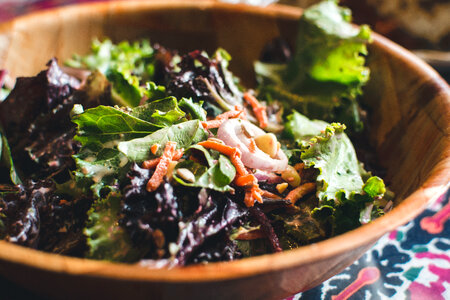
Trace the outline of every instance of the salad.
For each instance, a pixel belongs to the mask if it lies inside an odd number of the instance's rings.
[[[382,215],[392,207],[392,194],[388,192],[382,179],[365,170],[357,155],[363,158],[367,166],[375,165],[366,141],[365,111],[358,102],[363,86],[369,79],[369,70],[365,65],[366,45],[370,40],[370,31],[366,26],[352,27],[350,10],[338,6],[336,1],[328,0],[307,9],[299,22],[298,38],[295,53],[279,38],[262,49],[261,61],[255,62],[257,89],[246,89],[229,69],[231,57],[223,48],[210,55],[199,50],[184,54],[147,41],[113,43],[109,40],[93,40],[91,53],[85,56],[75,55],[62,66],[54,58],[49,61],[47,68],[34,77],[18,78],[13,89],[1,88],[5,98],[0,104],[0,238],[13,243],[49,252],[94,259],[134,263],[155,267],[168,267],[227,260],[282,251],[319,241],[356,228]],[[352,140],[358,142],[356,151]]]

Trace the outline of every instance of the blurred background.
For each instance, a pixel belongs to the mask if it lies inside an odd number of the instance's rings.
[[[352,9],[355,23],[360,24],[369,24],[373,30],[387,37],[414,52],[433,66],[448,80],[450,76],[450,0],[341,0],[340,3]],[[23,14],[38,10],[77,3],[108,1],[124,1],[122,0],[0,0],[0,22],[6,21]],[[321,0],[217,0],[222,2],[235,3],[242,3],[265,6],[277,2],[283,4],[304,7],[309,6]],[[153,0],[140,0],[144,2]]]

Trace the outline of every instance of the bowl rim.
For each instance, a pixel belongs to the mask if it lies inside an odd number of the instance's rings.
[[[228,262],[221,262],[167,269],[156,269],[126,264],[71,257],[48,253],[20,246],[0,240],[0,260],[10,263],[52,272],[88,276],[103,277],[118,280],[184,282],[204,282],[237,279],[299,266],[309,264],[341,254],[373,243],[386,233],[411,220],[424,210],[426,206],[444,193],[450,186],[450,138],[445,141],[445,145],[440,162],[430,172],[431,176],[416,190],[386,215],[370,223],[338,236],[316,243],[291,250]],[[191,2],[176,0],[166,1],[157,0],[153,1],[126,1],[85,3],[54,8],[18,17],[10,21],[0,24],[0,33],[6,32],[23,23],[35,22],[43,18],[47,18],[56,13],[69,18],[76,11],[78,15],[87,16],[93,13],[103,15],[116,11],[131,13],[138,10],[195,8],[204,10],[215,9],[230,11],[237,11],[248,14],[267,14],[289,19],[295,19],[301,16],[302,10],[299,8],[275,4],[265,8],[252,6],[227,4],[211,0],[202,0]],[[414,66],[415,70],[432,81],[445,106],[444,120],[443,124],[448,124],[443,128],[445,136],[450,136],[450,88],[440,75],[422,60],[404,48],[373,32],[373,43],[394,57]]]

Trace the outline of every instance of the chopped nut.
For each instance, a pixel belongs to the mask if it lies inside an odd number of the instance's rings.
[[[189,170],[185,168],[181,168],[177,169],[177,175],[179,176],[186,181],[191,183],[195,182],[195,175]]]
[[[275,157],[278,151],[277,143],[278,143],[276,136],[272,133],[266,133],[268,134],[264,134],[257,137],[255,137],[255,141],[258,148],[268,155],[273,158]]]
[[[288,183],[286,182],[278,184],[277,183],[276,188],[277,190],[280,194],[284,192],[288,186]]]

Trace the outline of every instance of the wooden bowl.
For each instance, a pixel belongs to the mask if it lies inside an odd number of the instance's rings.
[[[69,299],[103,298],[114,299],[158,298],[271,299],[280,298],[311,288],[339,272],[356,260],[384,234],[418,215],[428,203],[448,189],[450,178],[450,91],[444,80],[425,63],[404,49],[374,33],[368,62],[372,70],[372,77],[366,89],[364,101],[371,107],[372,142],[380,158],[380,162],[387,170],[386,180],[397,196],[396,207],[385,216],[360,228],[325,241],[285,252],[229,262],[190,266],[182,268],[152,270],[137,266],[74,258],[40,252],[0,241],[0,274],[25,287],[51,297]],[[232,54],[232,69],[250,87],[253,83],[252,62],[257,59],[264,44],[275,37],[282,36],[292,43],[296,35],[297,22],[302,10],[284,6],[271,6],[263,8],[222,4],[211,1],[180,2],[172,1],[135,2],[100,3],[61,8],[26,16],[0,26],[0,68],[9,70],[12,76],[34,75],[43,68],[50,57],[55,56],[62,61],[70,57],[72,53],[86,53],[93,37],[110,37],[115,41],[146,38],[183,51],[201,48],[211,51],[220,45]]]

